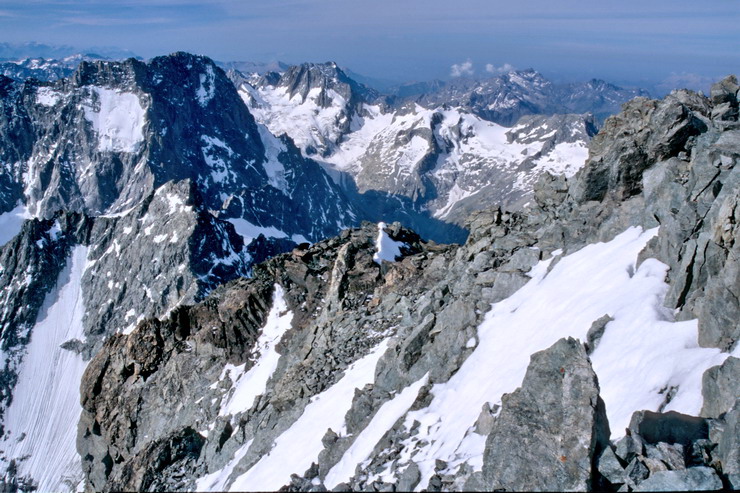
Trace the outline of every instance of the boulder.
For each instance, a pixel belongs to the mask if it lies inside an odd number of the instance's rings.
[[[629,427],[633,435],[638,433],[647,444],[655,444],[662,442],[673,444],[691,445],[694,441],[708,438],[708,423],[706,419],[687,415],[672,411],[665,413],[658,413],[650,411],[638,411],[633,414]]]
[[[724,425],[717,448],[713,451],[713,456],[720,464],[723,474],[725,474],[735,490],[740,488],[740,397],[736,402],[734,408],[726,414]]]
[[[582,344],[573,338],[560,340],[548,349],[534,354],[520,388],[504,397],[501,411],[487,440],[484,454],[483,477],[486,489],[572,491],[585,491],[592,488],[595,475],[593,460],[607,445],[609,434],[604,405],[599,396],[598,382]]]

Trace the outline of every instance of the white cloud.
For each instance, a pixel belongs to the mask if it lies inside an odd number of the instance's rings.
[[[496,67],[495,65],[488,63],[490,64],[486,64],[486,72],[494,74],[498,74],[498,75],[510,72],[516,69],[515,67],[508,63],[504,63],[501,67]]]
[[[459,64],[453,64],[451,68],[450,77],[472,76],[474,73],[473,62],[469,59],[464,62]]]

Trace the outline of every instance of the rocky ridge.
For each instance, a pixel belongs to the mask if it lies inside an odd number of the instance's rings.
[[[593,139],[585,167],[572,178],[543,173],[535,187],[534,202],[522,213],[495,209],[471,215],[469,237],[463,246],[428,244],[397,224],[379,230],[372,224],[279,256],[255,267],[252,279],[232,280],[195,306],[178,308],[168,319],[143,321],[131,334],[112,336],[87,367],[82,386],[83,409],[78,440],[89,490],[203,490],[278,489],[310,491],[466,490],[515,489],[696,489],[737,488],[737,407],[727,382],[737,381],[738,331],[738,170],[740,131],[737,120],[738,85],[733,77],[715,85],[710,98],[680,90],[659,101],[636,98]],[[582,285],[599,272],[576,272],[591,257],[602,270],[612,263],[616,269],[600,287],[624,282],[628,293],[651,281],[657,290],[646,293],[649,319],[633,319],[637,308],[630,305],[577,317],[578,311],[546,319],[548,334],[521,368],[508,365],[507,359],[516,357],[515,334],[494,332],[498,320],[535,314],[526,302],[552,281],[559,292],[570,271]],[[655,324],[652,332],[669,330],[658,346],[684,335],[701,372],[691,381],[670,372],[680,356],[670,353],[668,369],[653,367],[621,387],[629,374],[609,357],[624,360],[620,330],[647,336],[643,323]],[[373,260],[384,235],[401,247],[395,263]],[[259,389],[248,389],[268,360],[274,365]],[[641,401],[631,400],[652,377]],[[625,266],[618,260],[630,244]],[[683,418],[676,410],[704,416]],[[538,443],[558,443],[554,452]],[[533,444],[531,426],[542,440]],[[635,402],[632,408],[620,409],[621,402]],[[525,339],[542,337],[537,329]],[[569,335],[590,343],[585,348]],[[533,474],[531,464],[546,468]],[[455,420],[444,411],[455,408]],[[629,426],[622,420],[634,412]],[[261,339],[269,331],[273,342]]]

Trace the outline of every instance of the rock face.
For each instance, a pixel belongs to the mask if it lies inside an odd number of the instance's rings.
[[[500,413],[496,418],[487,439],[483,465],[484,490],[533,491],[588,491],[595,488],[593,464],[593,457],[598,456],[608,443],[610,433],[603,402],[599,396],[598,382],[582,344],[574,339],[562,339],[549,349],[533,355],[520,389],[509,395],[504,396]]]
[[[702,409],[701,415],[705,417],[718,417],[727,412],[735,405],[735,401],[740,393],[740,383],[736,378],[740,371],[740,358],[734,357],[729,357],[722,365],[711,368],[704,374],[702,390],[704,402]]]

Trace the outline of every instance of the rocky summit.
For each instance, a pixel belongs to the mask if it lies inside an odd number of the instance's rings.
[[[253,76],[224,72],[207,58],[180,53],[143,62],[82,61],[72,76],[52,82],[0,80],[3,111],[0,115],[0,220],[4,226],[0,251],[2,486],[6,491],[591,491],[719,490],[740,488],[738,371],[740,330],[740,130],[737,80],[731,76],[714,85],[709,96],[676,90],[661,100],[635,97],[597,131],[592,117],[530,115],[505,128],[462,108],[394,107],[354,82],[333,64],[299,66]],[[464,229],[459,244],[437,243],[409,226],[434,227],[432,219]],[[377,221],[394,200],[410,223]],[[560,166],[568,159],[583,144],[584,157],[577,167]],[[494,196],[482,211],[464,198]],[[317,119],[315,127],[290,126],[291,119]],[[496,155],[479,153],[497,141]]]

